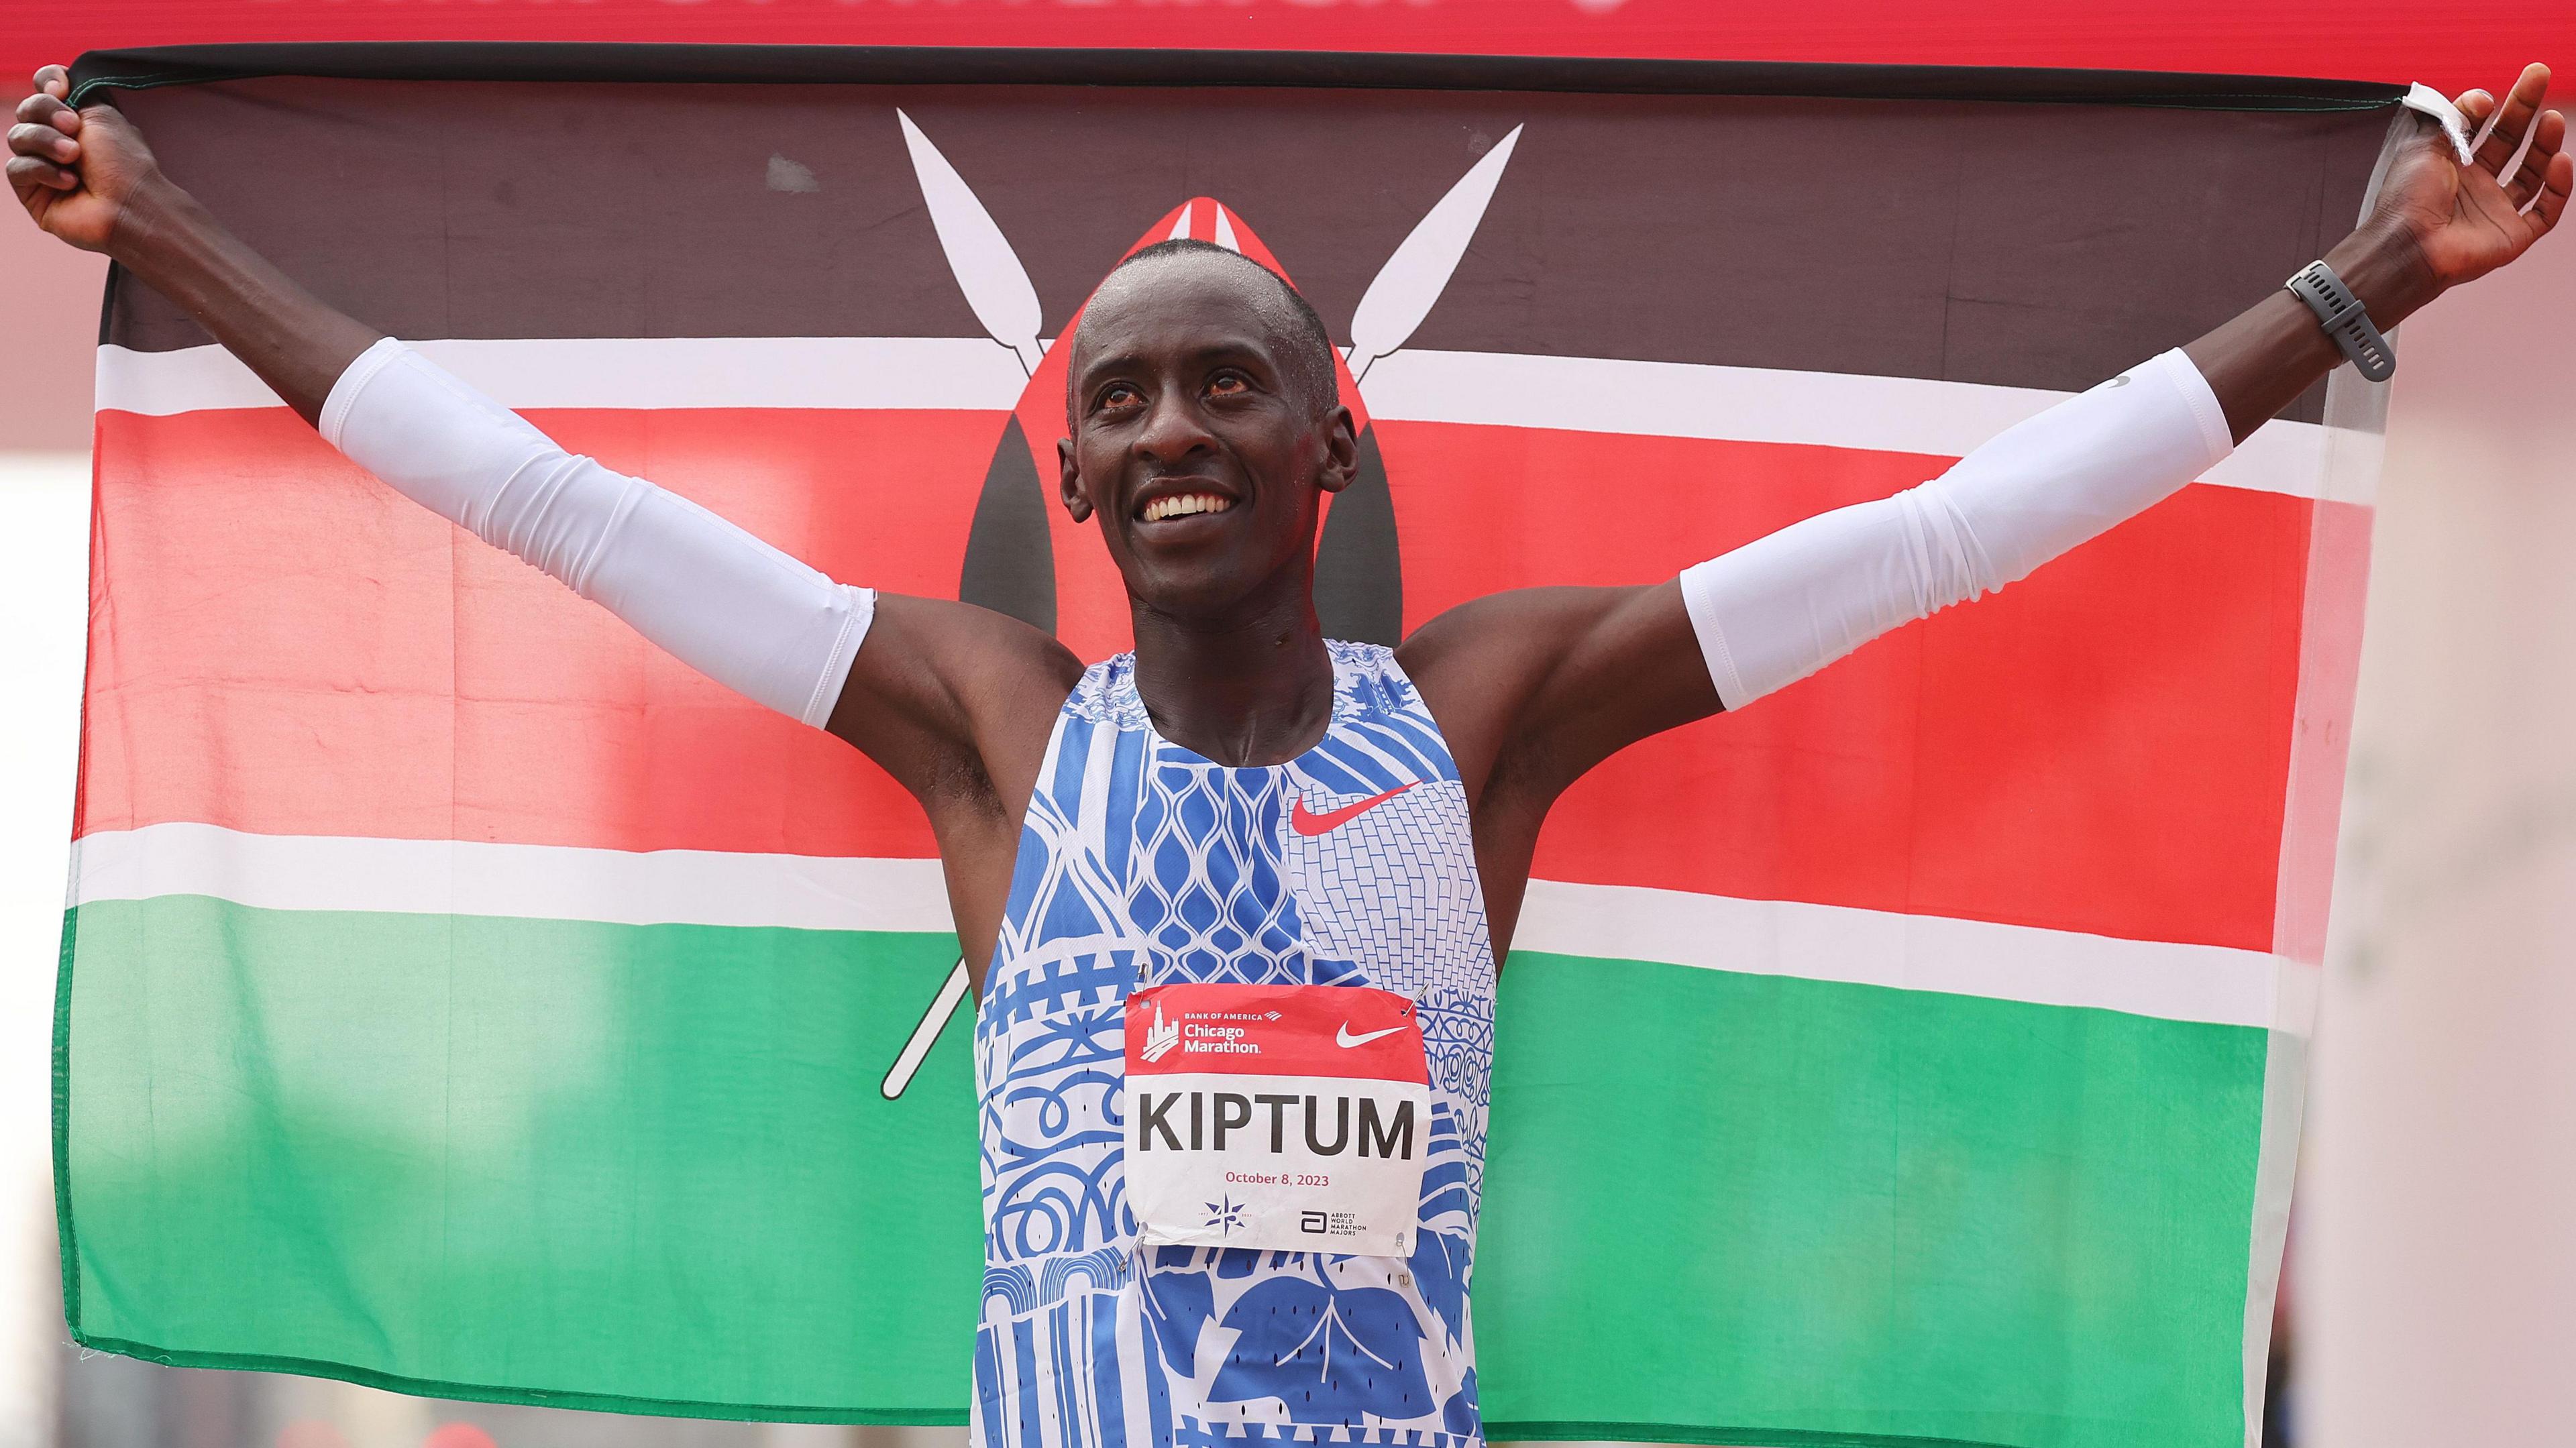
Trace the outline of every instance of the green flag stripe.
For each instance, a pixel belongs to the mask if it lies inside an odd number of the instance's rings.
[[[954,1423],[962,1412],[979,1258],[967,1034],[951,1023],[896,1101],[878,1087],[956,959],[951,936],[262,909],[195,895],[85,904],[69,921],[63,1156],[71,1321],[83,1341],[181,1362],[318,1371],[444,1395],[722,1415]],[[1477,1310],[1492,1436],[1580,1433],[1727,1442],[2234,1443],[2241,1339],[2265,1031],[1917,991],[1530,952],[1506,974]]]
[[[1626,1427],[1617,1436],[1745,1443],[1807,1442],[1784,1429],[1997,1443],[2238,1444],[2246,1247],[2260,1134],[2267,1031],[1874,987],[1515,953],[1498,1032],[1493,1137],[1477,1293],[1485,1406],[1500,1438],[1521,1418]],[[1578,1327],[1603,1341],[1584,1351],[1516,1324]]]
[[[892,1421],[961,1421],[979,1251],[979,1206],[966,1032],[946,1031],[897,1102],[878,1093],[880,1078],[956,957],[953,937],[267,910],[184,896],[83,906],[72,921],[66,1087],[71,1321],[79,1334],[187,1362],[202,1347],[302,1364],[345,1363],[391,1385],[543,1403],[569,1392],[672,1411],[694,1401],[735,1416],[799,1416],[867,1404]]]

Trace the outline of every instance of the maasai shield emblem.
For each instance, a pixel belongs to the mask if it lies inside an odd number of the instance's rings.
[[[943,253],[981,326],[1019,359],[1030,377],[999,437],[976,506],[962,561],[958,597],[1051,631],[1082,659],[1101,658],[1133,647],[1123,587],[1101,544],[1058,503],[1055,440],[1064,434],[1067,343],[1081,320],[1080,307],[1054,339],[1041,339],[1042,314],[1034,286],[1007,239],[967,183],[907,114],[896,114]],[[1473,237],[1522,132],[1517,126],[1482,156],[1405,237],[1372,281],[1353,315],[1351,346],[1334,357],[1340,401],[1352,410],[1361,461],[1357,480],[1329,501],[1316,547],[1316,606],[1326,636],[1393,646],[1403,631],[1402,571],[1393,492],[1358,381],[1372,363],[1400,349],[1433,308]],[[1199,239],[1236,251],[1295,285],[1294,278],[1242,217],[1214,198],[1199,195],[1175,207],[1149,226],[1121,257],[1166,240]],[[883,1080],[883,1094],[897,1098],[967,989],[966,965],[959,961]]]

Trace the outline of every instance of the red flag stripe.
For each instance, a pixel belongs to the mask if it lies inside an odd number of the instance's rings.
[[[609,614],[374,482],[281,408],[146,416],[100,413],[90,659],[78,832],[186,820],[261,832],[874,856],[933,856],[936,847],[915,804],[881,771],[838,741],[750,704],[644,644]],[[999,413],[774,411],[536,413],[567,444],[664,482],[839,575],[902,592],[955,596],[961,544],[1001,423]],[[854,473],[907,485],[857,487]]]
[[[101,416],[99,550],[116,583],[95,601],[83,830],[189,820],[267,833],[918,857],[933,851],[919,813],[879,771],[836,742],[751,706],[649,649],[603,613],[365,479],[281,410]],[[1745,713],[1649,742],[1596,773],[1565,800],[1540,847],[1540,873],[1556,878],[1976,918],[2151,939],[2269,949],[2310,504],[2277,493],[2199,487],[1993,601],[1915,627]],[[1409,620],[1492,589],[1534,583],[1649,581],[1818,509],[1891,491],[1937,471],[1942,459],[1813,447],[1392,422],[1380,424],[1402,531]],[[1000,426],[995,413],[706,409],[534,413],[564,442],[691,495],[839,576],[933,596],[952,593],[968,519]],[[858,470],[904,488],[835,486]]]
[[[1843,905],[2268,950],[2295,697],[2310,503],[2275,493],[2197,486],[1994,597],[1903,630],[1740,714],[1644,742],[1595,771],[1558,802],[1538,849],[1537,872],[1548,878]],[[1396,480],[1410,622],[1501,587],[1649,582],[1826,508],[1886,495],[1940,472],[1948,459],[1824,448],[1381,422],[1388,472]]]

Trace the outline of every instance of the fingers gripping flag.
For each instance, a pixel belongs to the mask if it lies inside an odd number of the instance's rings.
[[[1289,276],[1334,330],[1365,469],[1325,519],[1317,587],[1332,632],[1382,641],[1497,588],[1649,582],[1813,512],[1912,486],[2002,427],[2232,314],[2343,233],[2394,112],[1508,92],[479,83],[267,76],[123,93],[174,175],[288,271],[605,462],[684,492],[841,578],[1011,611],[1095,657],[1127,644],[1115,573],[1053,499],[1066,337],[1092,287],[1133,246],[1182,234],[1233,247]],[[59,1013],[58,1173],[69,1322],[83,1343],[175,1361],[332,1373],[438,1394],[722,1416],[962,1422],[977,1282],[977,1175],[958,948],[921,814],[867,761],[662,659],[608,617],[357,474],[161,298],[117,279],[101,351],[92,631],[77,847]],[[2357,638],[2368,498],[2341,398],[2309,397],[2195,487],[1999,597],[1907,629],[1768,701],[1628,750],[1556,806],[1503,983],[1477,1303],[1490,1436],[2057,1445],[2243,1442],[2269,1324]]]

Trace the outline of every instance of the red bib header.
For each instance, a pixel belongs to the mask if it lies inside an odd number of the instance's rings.
[[[1193,1073],[1361,1078],[1427,1084],[1426,1056],[1414,1004],[1401,994],[1365,987],[1187,984],[1151,986],[1130,995],[1126,1018],[1128,1071],[1132,1077]]]

